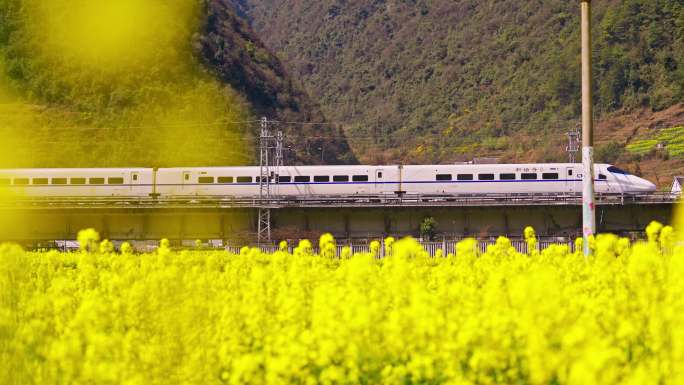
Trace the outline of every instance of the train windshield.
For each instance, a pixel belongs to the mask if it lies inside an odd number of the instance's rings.
[[[629,173],[614,166],[609,166],[607,169],[607,171],[615,174],[630,175]]]

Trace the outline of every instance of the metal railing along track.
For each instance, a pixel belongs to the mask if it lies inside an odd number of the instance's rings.
[[[471,194],[449,195],[430,195],[408,194],[400,196],[392,195],[329,195],[253,197],[211,196],[139,197],[135,196],[99,197],[14,197],[0,200],[0,209],[191,209],[276,208],[381,207],[462,207],[505,206],[581,206],[581,193],[555,193],[553,194]],[[609,206],[634,205],[671,204],[677,201],[678,196],[670,193],[646,193],[642,194],[597,194],[596,199],[598,205]]]

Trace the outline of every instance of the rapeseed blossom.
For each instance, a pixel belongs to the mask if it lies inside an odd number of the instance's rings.
[[[384,253],[385,251],[385,256],[390,256],[391,254],[391,250],[394,243],[396,241],[394,237],[390,236],[386,238],[385,238],[384,242],[385,248]]]
[[[519,253],[504,236],[481,252],[475,239],[462,240],[451,255],[430,256],[415,239],[384,239],[384,258],[378,258],[381,245],[374,243],[370,253],[353,254],[346,245],[336,257],[335,241],[330,234],[320,237],[318,253],[310,241],[301,241],[290,255],[286,242],[273,255],[246,246],[237,254],[207,250],[173,250],[165,239],[155,253],[135,254],[129,243],[116,253],[108,241],[99,243],[92,231],[83,236],[83,250],[77,253],[27,252],[13,245],[0,245],[0,383],[5,384],[438,384],[684,384],[684,251],[673,227],[650,224],[644,242],[602,234],[591,240],[592,256],[588,258],[564,245],[554,245],[539,251],[533,229],[526,230],[529,253]]]
[[[77,240],[79,244],[80,249],[84,251],[95,251],[97,247],[97,243],[100,241],[100,237],[96,230],[91,228],[80,230],[77,235]]]

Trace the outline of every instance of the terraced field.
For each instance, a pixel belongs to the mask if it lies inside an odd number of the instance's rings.
[[[626,147],[628,151],[637,154],[645,155],[655,150],[657,145],[661,142],[664,146],[664,151],[671,157],[684,158],[684,126],[679,126],[661,130],[647,139],[637,140],[630,144]]]

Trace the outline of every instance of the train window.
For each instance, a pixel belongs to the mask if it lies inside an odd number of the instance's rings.
[[[8,185],[12,182],[11,181],[9,178],[0,178],[0,185]]]
[[[515,180],[516,178],[516,174],[514,173],[503,173],[499,175],[499,179],[502,180]]]
[[[265,179],[264,177],[264,182],[272,182],[274,181],[273,177],[266,177]],[[257,183],[261,183],[261,178],[260,176],[256,176],[255,178],[255,182]]]
[[[573,175],[573,170],[571,169],[568,170],[568,175],[571,176]]]
[[[452,174],[437,174],[436,176],[436,180],[439,181],[451,181],[452,179]]]
[[[368,175],[355,175],[353,176],[352,177],[352,181],[355,182],[366,182],[369,180]]]
[[[607,171],[612,173],[626,175],[630,175],[629,173],[614,166],[609,166],[607,169]]]
[[[295,182],[301,183],[310,182],[310,176],[295,176],[294,179]]]
[[[599,174],[598,177],[599,180],[607,180],[607,176],[603,174]]]
[[[189,180],[190,176],[190,174],[189,173],[185,173],[184,176],[184,180],[187,181]]]
[[[67,178],[52,178],[51,180],[51,184],[56,185],[66,185],[67,183]]]
[[[15,178],[13,182],[14,185],[28,185],[29,183],[29,179],[27,178]]]
[[[278,178],[278,182],[281,183],[290,183],[292,178],[290,177],[292,176],[279,176]]]
[[[333,177],[333,181],[336,182],[348,182],[349,180],[349,176],[347,175],[334,175]]]
[[[124,182],[124,178],[122,177],[109,177],[108,180],[108,184],[113,185],[122,185]]]
[[[483,180],[490,181],[495,179],[495,178],[494,174],[479,174],[478,176],[478,180]]]
[[[221,176],[217,178],[218,183],[226,184],[224,183],[233,183],[234,179],[232,176]]]
[[[198,177],[198,183],[203,184],[213,184],[214,182],[214,177],[208,176],[202,176]]]
[[[94,178],[89,178],[89,184],[97,185],[101,185],[104,184],[105,180],[104,178],[96,177],[92,177]]]
[[[555,180],[559,179],[559,174],[557,173],[543,173],[542,175],[542,179],[547,180]]]
[[[314,176],[314,182],[328,182],[330,181],[330,177],[328,176]]]
[[[377,174],[377,178],[381,178],[383,177],[383,173],[382,171],[378,171]]]
[[[138,179],[138,174],[134,174],[133,173],[132,178],[133,181],[137,181]]]
[[[252,181],[252,177],[250,176],[238,176],[236,179],[237,183],[251,183]]]
[[[457,176],[457,180],[462,181],[470,181],[474,179],[473,174],[458,174]]]
[[[521,175],[521,179],[526,180],[536,180],[537,178],[537,174],[535,173],[522,173]]]
[[[32,183],[34,185],[47,185],[48,183],[48,178],[33,178]]]
[[[71,178],[70,181],[71,184],[76,185],[84,185],[86,181],[86,179],[84,178]]]

